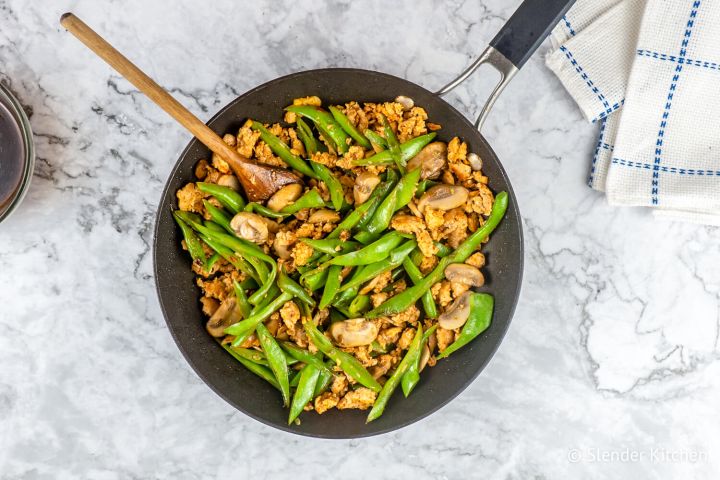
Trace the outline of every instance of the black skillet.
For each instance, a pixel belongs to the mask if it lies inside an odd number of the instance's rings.
[[[479,59],[456,80],[436,94],[406,80],[382,73],[357,69],[322,69],[296,73],[271,81],[244,94],[217,113],[207,124],[218,134],[236,131],[248,117],[271,124],[280,120],[283,108],[299,97],[318,94],[326,104],[341,104],[351,100],[375,102],[391,100],[399,95],[408,96],[427,110],[430,120],[443,125],[439,137],[447,142],[452,136],[460,136],[483,159],[484,171],[494,192],[509,191],[510,205],[506,217],[483,250],[487,258],[485,291],[494,295],[496,307],[491,327],[470,345],[423,372],[421,382],[408,399],[396,392],[382,417],[369,424],[365,423],[367,412],[331,410],[321,416],[311,412],[302,414],[300,425],[287,426],[287,410],[283,408],[277,391],[245,369],[223,350],[204,329],[205,320],[198,302],[199,292],[190,269],[187,253],[180,249],[180,236],[170,212],[177,207],[175,192],[193,178],[193,169],[198,160],[209,157],[209,150],[193,139],[181,155],[167,183],[159,206],[154,241],[155,276],[160,303],[169,328],[179,348],[191,366],[209,387],[233,406],[259,421],[280,429],[304,435],[328,438],[353,438],[373,435],[397,429],[419,420],[434,412],[458,395],[479,375],[498,347],[510,323],[520,292],[523,267],[523,243],[521,219],[509,180],[498,158],[478,129],[497,96],[538,47],[575,0],[527,0],[518,9]],[[500,71],[503,77],[474,125],[440,97],[458,85],[483,63],[489,63]]]

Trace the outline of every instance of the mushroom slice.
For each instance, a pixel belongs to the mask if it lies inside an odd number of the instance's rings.
[[[360,318],[335,322],[330,326],[329,331],[331,335],[337,344],[343,347],[357,347],[371,344],[377,337],[379,330],[377,325],[372,321]]]
[[[249,212],[240,212],[234,216],[230,223],[231,228],[239,237],[254,243],[259,244],[265,243],[267,241],[269,233],[268,225],[263,217]]]
[[[421,168],[421,179],[431,179],[439,177],[442,170],[445,166],[447,162],[447,144],[443,142],[432,142],[426,146],[413,158],[409,161],[407,166],[408,170],[413,170],[417,168]]]
[[[340,216],[337,212],[327,209],[320,209],[313,212],[308,218],[307,222],[312,224],[327,223],[336,223],[340,221]]]
[[[423,346],[423,347],[420,358],[418,371],[420,372],[424,369],[428,362],[430,358],[431,354],[430,349],[427,344]]]
[[[356,206],[365,203],[381,180],[379,176],[369,172],[365,172],[360,174],[356,177],[353,189],[353,193]]]
[[[286,232],[279,232],[275,237],[273,244],[273,248],[278,257],[282,259],[286,260],[291,258],[291,253],[290,251],[291,247],[295,242],[294,236]]]
[[[457,264],[452,264],[445,268],[444,275],[450,281],[460,283],[474,287],[481,287],[484,283],[484,277],[482,273],[478,268],[471,265],[456,263]]]
[[[234,175],[226,174],[220,177],[217,182],[219,185],[227,187],[239,192],[241,188],[239,180]]]
[[[278,190],[267,202],[267,207],[273,211],[278,212],[298,199],[302,195],[303,189],[302,185],[296,183],[285,186]]]
[[[462,206],[467,202],[469,195],[469,191],[463,186],[442,184],[430,188],[420,199],[418,203],[418,210],[423,213],[426,207],[447,211]]]
[[[448,330],[453,330],[462,327],[467,321],[469,317],[472,291],[467,291],[454,301],[448,309],[438,317],[438,323],[441,328]]]
[[[228,327],[241,320],[241,312],[239,308],[237,308],[236,299],[234,296],[230,296],[223,301],[220,306],[210,318],[206,325],[207,332],[214,337],[220,338],[225,336],[224,330]]]

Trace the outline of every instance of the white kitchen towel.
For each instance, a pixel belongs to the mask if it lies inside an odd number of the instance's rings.
[[[720,2],[708,0],[648,0],[643,11],[641,0],[624,0],[609,7],[581,30],[575,29],[548,58],[548,63],[577,101],[586,117],[601,122],[601,133],[592,162],[590,182],[594,188],[606,191],[609,202],[614,205],[640,205],[653,207],[657,215],[689,221],[720,225],[720,88]],[[566,18],[572,22],[574,9],[599,8],[594,0],[580,0]],[[564,20],[555,31],[568,30]],[[614,111],[601,115],[608,110],[606,102]],[[565,66],[558,62],[565,56]]]

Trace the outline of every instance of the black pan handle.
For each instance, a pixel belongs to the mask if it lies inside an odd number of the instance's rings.
[[[501,73],[501,80],[492,92],[478,118],[475,126],[480,129],[498,97],[513,77],[534,53],[573,4],[577,0],[525,0],[502,28],[480,57],[457,78],[437,92],[441,96],[449,92],[458,86],[483,64],[487,63],[491,65]]]

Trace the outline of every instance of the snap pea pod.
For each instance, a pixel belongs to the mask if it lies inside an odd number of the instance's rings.
[[[421,173],[421,169],[415,169],[404,175],[390,193],[383,201],[377,209],[372,219],[365,228],[368,233],[375,235],[388,229],[394,213],[408,204],[412,197]]]
[[[362,147],[368,149],[372,148],[371,144],[365,136],[352,124],[347,116],[339,109],[333,106],[328,107],[334,119],[342,129]]]
[[[437,307],[433,298],[430,289],[423,293],[421,298],[426,317],[431,318],[437,318],[438,314]],[[415,284],[419,283],[422,279],[422,273],[410,257],[404,258],[402,264],[410,279]]]
[[[364,132],[365,137],[374,145],[378,147],[382,150],[387,149],[388,145],[386,140],[380,135],[374,131],[367,128]]]
[[[265,254],[263,250],[256,245],[252,243],[232,235],[226,234],[207,227],[200,222],[194,220],[192,216],[184,215],[188,212],[176,211],[186,223],[198,232],[236,252],[246,255],[252,255],[260,257],[265,261],[274,262],[272,258]]]
[[[496,228],[504,216],[508,206],[508,196],[506,192],[500,192],[496,197],[491,213],[484,225],[477,230],[471,235],[450,255],[441,259],[437,267],[418,283],[386,301],[366,314],[366,318],[373,318],[400,313],[421,298],[425,291],[429,290],[433,285],[444,278],[444,270],[450,263],[462,263],[469,257]]]
[[[344,153],[348,151],[348,145],[347,141],[349,137],[342,128],[335,120],[331,114],[317,107],[304,105],[294,105],[286,108],[285,110],[309,119],[313,121],[320,131],[326,134],[326,138],[334,143],[339,153]]]
[[[252,349],[243,348],[237,347],[232,347],[231,350],[236,354],[254,363],[268,367],[269,365],[265,356],[262,352]]]
[[[187,249],[194,263],[201,265],[206,265],[207,259],[200,239],[190,226],[187,225],[182,219],[180,215],[175,212],[173,216],[176,222],[179,226],[184,237]]]
[[[406,373],[401,377],[401,385],[404,396],[407,398],[419,382],[420,378],[420,362],[423,350],[433,332],[437,329],[437,323],[424,332],[422,338],[420,348],[420,353],[409,367]]]
[[[494,300],[491,295],[483,293],[471,293],[469,318],[461,330],[455,341],[438,355],[438,359],[445,358],[451,354],[469,343],[489,327],[492,319],[494,304]]]
[[[213,223],[222,227],[221,231],[235,235],[235,233],[232,229],[230,225],[231,219],[223,210],[217,207],[208,201],[207,200],[203,200],[204,207],[209,214]],[[207,226],[212,224],[206,224]]]
[[[315,398],[326,391],[329,387],[333,379],[333,375],[330,368],[326,368],[325,370],[321,370],[315,388],[313,395],[313,398]],[[328,362],[328,365],[325,367],[331,367],[333,362]]]
[[[399,180],[399,177],[395,170],[388,170],[388,180],[384,183],[380,185],[373,191],[372,195],[377,194],[380,201],[364,218],[362,221],[357,224],[357,229],[363,231],[367,229],[367,225],[373,220],[377,211],[382,203],[387,200],[387,199],[394,190]]]
[[[331,265],[328,270],[328,276],[324,286],[323,293],[318,308],[323,309],[330,305],[337,294],[339,290],[341,282],[341,272],[343,267],[339,265]]]
[[[300,371],[296,371],[292,372],[292,370],[289,375],[290,383],[290,387],[292,388],[296,388],[299,382],[300,378]]]
[[[245,292],[240,283],[237,282],[237,280],[233,280],[233,286],[237,304],[241,312],[243,318],[247,318],[250,316],[252,308],[249,302]]]
[[[253,362],[237,354],[231,346],[222,345],[224,349],[230,353],[234,358],[254,374],[265,380],[278,390],[282,390],[274,376],[271,370],[266,367]]]
[[[401,173],[404,173],[404,169],[406,162],[403,162],[402,155],[399,142],[385,115],[381,115],[381,119],[383,127],[384,136],[387,142],[388,150],[393,161]]]
[[[305,330],[310,340],[321,352],[331,359],[349,376],[357,382],[374,391],[379,392],[382,388],[375,378],[369,373],[355,357],[345,352],[334,347],[332,343],[319,331],[312,321],[306,321],[304,324]]]
[[[262,205],[255,202],[250,202],[244,209],[244,211],[252,213],[256,213],[263,216],[273,219],[281,219],[286,217],[290,215],[289,213],[287,214],[276,212]]]
[[[357,295],[359,290],[359,285],[349,288],[339,293],[333,303],[333,306],[338,307],[348,306],[351,302]],[[350,281],[354,281],[358,276],[362,274],[363,267],[358,267],[354,271]]]
[[[315,388],[320,374],[319,369],[312,365],[308,364],[300,371],[299,380],[291,405],[288,420],[288,424],[292,424],[298,417],[308,403],[313,400]]]
[[[325,206],[325,203],[317,189],[311,189],[293,203],[280,210],[280,213],[285,214],[294,214],[305,208],[320,208]]]
[[[356,266],[361,265],[365,265],[376,262],[388,257],[393,249],[399,245],[408,236],[396,231],[392,231],[371,244],[359,250],[342,255],[329,260],[326,264],[331,265]]]
[[[424,179],[419,182],[417,188],[415,192],[415,196],[416,198],[420,198],[425,192],[427,190],[431,187],[436,185],[439,183],[428,179]]]
[[[260,132],[261,138],[275,154],[279,156],[285,163],[293,169],[303,174],[312,178],[319,178],[313,170],[306,162],[292,152],[288,146],[279,138],[268,130],[265,126],[258,122],[252,120],[251,128],[256,131]]]
[[[277,298],[255,312],[249,317],[238,322],[225,329],[225,333],[229,335],[234,335],[239,337],[247,332],[251,332],[255,330],[258,324],[263,322],[269,318],[273,313],[281,308],[285,303],[293,298],[293,296],[283,291]]]
[[[245,201],[239,193],[231,188],[212,183],[201,182],[197,182],[196,185],[199,190],[203,192],[211,195],[217,199],[224,207],[230,210],[234,213],[239,213],[245,205]]]
[[[327,279],[328,273],[328,268],[317,268],[308,272],[300,276],[300,281],[308,290],[313,291],[317,290],[324,285]]]
[[[284,405],[288,406],[290,402],[290,391],[288,369],[286,358],[284,352],[267,328],[263,323],[259,323],[256,328],[256,333],[261,346],[265,354],[266,359],[280,387]]]
[[[277,277],[277,265],[273,263],[272,268],[269,275],[267,276],[265,281],[261,285],[248,299],[250,303],[254,305],[258,305],[270,298],[269,293],[275,285],[275,281]],[[253,259],[249,259],[250,262],[257,261],[257,259]]]
[[[310,163],[318,178],[325,183],[328,189],[333,207],[337,212],[343,207],[344,199],[344,193],[342,185],[329,168],[322,164],[310,161]]]
[[[406,354],[398,366],[388,380],[386,381],[378,395],[376,400],[367,418],[368,423],[380,417],[383,413],[387,404],[402,378],[409,368],[412,363],[414,363],[421,352],[421,345],[423,334],[422,326],[419,323],[416,333],[408,349]]]
[[[368,199],[349,213],[346,217],[326,238],[338,238],[343,231],[349,231],[356,227],[361,228],[371,220],[375,211],[384,198],[394,187],[395,183],[391,177],[391,180],[382,183],[375,188]]]
[[[358,317],[367,311],[371,309],[372,305],[370,296],[366,295],[357,295],[352,301],[348,307],[348,312],[351,317]]]
[[[223,233],[227,232],[227,230],[218,224],[212,221],[205,221],[203,224],[209,229],[214,231],[216,232]]]
[[[290,342],[285,341],[280,343],[281,347],[292,357],[300,362],[313,365],[320,370],[329,370],[319,357],[319,354],[311,354],[308,350],[301,348]]]
[[[359,245],[355,242],[350,242],[337,239],[332,239],[328,238],[315,240],[316,239],[304,238],[299,238],[300,241],[310,246],[315,250],[335,257],[343,251],[350,251]]]
[[[413,198],[421,173],[421,169],[417,168],[404,175],[396,187],[398,191],[395,206],[395,212],[406,206]]]
[[[299,138],[303,142],[307,155],[310,156],[315,153],[323,150],[323,146],[315,137],[311,129],[307,123],[301,118],[297,118],[296,122],[298,127],[296,130]]]
[[[204,235],[200,234],[200,238],[212,249],[221,255],[221,256],[238,270],[246,274],[250,278],[256,281],[257,285],[261,283],[259,278],[256,272],[250,264],[242,258],[235,255],[232,250],[216,242]]]
[[[253,267],[261,281],[262,284],[266,283],[269,279],[270,273],[265,262],[258,258],[251,256],[247,258],[247,262]]]
[[[400,145],[401,155],[401,161],[406,163],[414,157],[428,144],[435,138],[436,133],[430,133],[410,140]],[[353,160],[353,166],[386,165],[390,165],[394,163],[391,154],[389,150],[385,150],[368,158]]]
[[[283,291],[297,298],[301,301],[310,306],[314,306],[316,302],[308,292],[284,272],[284,269],[279,269],[278,278],[277,286]]]
[[[205,266],[205,270],[206,272],[210,272],[212,268],[219,259],[222,258],[220,254],[216,252],[214,254],[209,257],[207,261]]]
[[[397,267],[403,263],[403,258],[407,257],[417,246],[416,240],[409,240],[393,251],[386,259],[364,266],[361,273],[355,276],[345,284],[340,287],[340,291],[344,291],[348,289],[357,287],[374,278]]]

